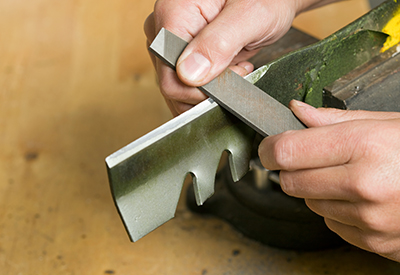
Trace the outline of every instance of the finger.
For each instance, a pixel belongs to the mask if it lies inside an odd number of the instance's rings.
[[[321,126],[353,120],[368,119],[377,119],[379,120],[400,118],[400,112],[377,112],[357,110],[341,110],[333,108],[315,108],[305,103],[296,100],[292,100],[289,105],[289,107],[293,112],[306,126],[311,127]]]
[[[206,98],[207,97],[197,89],[188,87],[182,83],[176,75],[176,72],[158,60],[156,58],[151,52],[150,54],[151,60],[158,73],[158,81],[161,92],[164,96],[167,104],[174,117],[188,110],[192,107]],[[151,13],[145,21],[144,28],[147,39],[147,47],[149,47],[156,35],[154,13]]]
[[[155,26],[154,13],[151,13],[146,19],[144,25],[144,31],[146,36],[148,40],[153,41],[153,40],[155,37]]]
[[[230,1],[230,4],[225,5],[219,15],[199,32],[196,36],[186,48],[178,60],[177,71],[179,78],[185,83],[192,86],[200,86],[206,84],[222,72],[231,62],[238,53],[245,47],[249,50],[253,50],[268,42],[272,42],[285,33],[289,28],[295,13],[294,7],[283,2],[276,5],[265,5],[261,1]],[[260,10],[264,11],[261,19],[254,14]],[[244,29],[243,26],[249,26]]]
[[[180,102],[174,101],[172,101],[173,104],[176,111],[178,115],[183,113],[194,107],[195,105],[188,104]]]
[[[178,116],[180,114],[174,104],[174,102],[166,98],[165,99],[165,100],[167,104],[167,105],[171,112],[174,117]]]
[[[208,97],[198,89],[194,87],[189,87],[182,83],[176,74],[174,70],[164,64],[160,60],[156,60],[157,66],[156,65],[157,73],[159,77],[159,81],[161,92],[164,96],[164,97],[170,99],[168,100],[176,101],[191,105],[195,105],[199,103]]]
[[[144,28],[145,34],[147,38],[146,45],[148,49],[150,45],[154,39],[156,34],[155,27],[154,13],[151,13],[146,19],[144,24]],[[167,105],[171,112],[174,117],[178,116],[181,112],[179,110],[182,108],[177,108],[175,103],[171,100],[166,97],[164,97]],[[153,65],[157,70],[157,66],[162,66],[165,64],[162,64],[158,63],[156,58],[155,55],[150,52],[149,53]],[[160,81],[158,77],[157,78],[157,83],[160,87]],[[159,69],[159,71],[160,71],[165,69]]]
[[[236,65],[230,66],[229,68],[236,73],[243,77],[247,75],[248,74],[253,71],[254,67],[250,62],[241,62]]]
[[[347,225],[332,219],[325,218],[325,222],[328,228],[340,236],[342,239],[351,244],[367,251],[374,252],[386,257],[391,258],[390,252],[394,252],[390,246],[390,241],[388,242],[387,238],[378,232],[373,232],[365,231],[361,229],[356,226]]]
[[[328,218],[347,225],[356,226],[366,232],[380,232],[385,234],[398,231],[397,212],[392,208],[394,207],[387,206],[377,203],[365,201],[361,201],[354,202],[342,200],[325,200],[305,199],[307,206],[316,213],[326,218]]]
[[[305,201],[308,207],[314,212],[319,215],[331,220],[350,226],[356,226],[360,229],[363,225],[363,223],[358,212],[357,205],[348,201],[338,200],[322,200],[306,199]]]
[[[312,128],[296,131],[289,131],[276,135],[265,138],[259,145],[259,153],[260,159],[265,168],[272,170],[287,170],[292,171],[302,169],[306,169],[340,165],[349,161],[351,157],[352,148],[348,148],[355,144],[348,139],[356,139],[350,134],[354,131],[347,125],[342,125],[338,126],[332,125],[322,127]]]
[[[165,92],[165,82],[161,89],[165,96],[167,104],[173,115],[176,116],[190,109],[195,105],[204,100],[207,97],[197,89],[193,87],[191,88],[187,86],[183,87],[177,86],[176,87],[171,94],[171,90]],[[230,66],[230,69],[236,73],[242,76],[246,75],[252,71],[254,67],[250,62],[242,62],[234,66]],[[181,82],[177,78],[175,74],[170,77],[174,77],[176,81]],[[167,66],[166,70],[168,75],[171,72]],[[166,96],[166,95],[168,95],[168,100]],[[178,92],[181,91],[181,94]]]
[[[144,29],[147,40],[146,43],[147,50],[155,37],[155,28],[154,15],[152,12],[146,19],[144,25]],[[150,57],[154,67],[156,66],[156,58],[153,54],[149,52]]]
[[[168,99],[173,101],[177,101],[174,105],[174,110],[180,114],[199,103],[207,98],[200,90],[194,87],[189,87],[182,83],[176,75],[175,71],[168,67],[160,64],[158,69],[160,73],[158,74],[160,78],[159,80],[162,94]],[[242,62],[238,64],[230,67],[233,71],[242,76],[246,75],[252,71],[254,67],[250,62]],[[157,64],[161,62],[157,62]]]
[[[399,251],[400,241],[398,235],[394,232],[380,232],[364,230],[361,229],[356,226],[350,226],[325,217],[325,222],[329,229],[337,234],[343,239],[349,243],[360,248],[380,255],[393,260],[399,261]]]
[[[155,28],[157,33],[163,28],[167,29],[187,42],[190,42],[208,23],[210,21],[218,15],[224,4],[225,0],[203,0],[200,4],[193,1],[185,0],[176,0],[172,1],[168,0],[157,0],[154,8]]]
[[[248,60],[255,55],[262,49],[260,48],[253,50],[246,50],[246,47],[239,52],[237,56],[235,56],[231,62],[231,66],[233,64],[237,64],[244,61],[244,60]]]
[[[246,69],[247,73],[247,74],[252,72],[254,69],[254,65],[251,63],[247,61],[243,61],[238,63],[237,62],[237,66],[239,66],[245,69]]]
[[[171,101],[174,110],[173,114],[175,116],[184,112],[185,112],[193,107],[197,104],[204,100],[207,97],[196,88],[185,87],[185,88],[182,92],[182,96],[175,96],[169,92],[168,96],[175,99],[175,101]],[[253,64],[249,62],[242,62],[234,66],[230,66],[229,68],[236,73],[243,77],[250,73],[254,68]],[[174,90],[179,92],[179,87]]]
[[[353,178],[346,165],[335,166],[323,168],[292,171],[280,171],[280,184],[284,192],[291,196],[309,199],[317,199],[321,200],[326,199],[355,201],[359,196],[353,189],[351,183]]]
[[[185,112],[194,107],[194,105],[187,104],[180,102],[170,100],[165,98],[165,100],[173,116],[175,117]]]
[[[272,170],[285,170],[292,171],[297,170],[335,166],[356,161],[363,161],[365,156],[380,158],[378,154],[373,153],[377,151],[370,148],[373,146],[379,151],[383,139],[390,138],[381,133],[389,132],[396,136],[398,131],[391,121],[375,120],[354,120],[346,122],[296,131],[289,131],[273,136],[269,136],[262,141],[259,147],[259,153],[260,159],[265,168]]]
[[[362,230],[355,226],[353,226],[341,223],[332,219],[326,218],[325,219],[325,223],[329,229],[337,234],[343,239],[347,242],[353,245],[368,251],[373,251],[370,246],[365,243],[365,237],[363,234]]]

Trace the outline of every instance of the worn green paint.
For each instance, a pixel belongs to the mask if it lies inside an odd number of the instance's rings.
[[[328,37],[314,44],[288,54],[266,65],[267,72],[254,84],[275,98],[287,107],[291,99],[295,99],[303,101],[317,107],[324,106],[323,99],[323,88],[347,73],[366,62],[379,53],[380,49],[388,36],[380,31],[394,15],[399,8],[399,4],[393,1],[387,1],[382,5],[371,11],[367,14]]]
[[[387,35],[380,32],[366,30],[362,30],[342,39],[333,36],[328,40],[323,40],[311,46],[287,55],[271,63],[268,71],[254,84],[271,95],[283,104],[288,105],[291,99],[296,99],[305,102],[316,107],[323,107],[323,88],[342,76],[369,60],[374,56],[378,54],[382,46],[386,39]]]

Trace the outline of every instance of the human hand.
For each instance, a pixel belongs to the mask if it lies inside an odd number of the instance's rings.
[[[245,60],[255,54],[260,47],[270,44],[282,37],[290,27],[295,15],[315,3],[332,2],[328,0],[248,0],[244,1],[238,0],[177,0],[173,1],[167,0],[157,0],[154,11],[147,19],[145,23],[145,31],[149,45],[162,27],[167,29],[190,43],[182,54],[177,64],[177,73],[151,55],[153,63],[156,68],[161,91],[174,115],[180,114],[206,98],[196,87],[206,84],[218,75],[228,66],[237,73],[243,76],[253,70],[253,65]]]
[[[356,111],[346,111],[334,109],[314,108],[299,101],[292,101],[290,106],[295,115],[310,128],[298,131],[291,131],[265,138],[260,145],[259,153],[262,164],[268,169],[280,171],[280,181],[283,191],[292,196],[303,198],[310,209],[325,218],[327,226],[348,242],[361,248],[400,262],[400,117],[400,113]]]

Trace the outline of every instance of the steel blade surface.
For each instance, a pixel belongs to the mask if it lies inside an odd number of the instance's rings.
[[[132,241],[136,241],[170,219],[174,217],[184,180],[188,174],[192,174],[196,201],[200,205],[214,193],[214,188],[216,171],[223,152],[227,150],[233,179],[237,181],[248,171],[251,152],[255,132],[235,117],[221,108],[213,100],[208,99],[186,112],[109,156],[106,160],[110,184],[114,200],[121,217]]]

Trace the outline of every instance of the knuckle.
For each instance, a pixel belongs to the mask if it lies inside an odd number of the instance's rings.
[[[177,0],[179,1],[157,0],[154,5],[154,17],[157,24],[158,28],[163,27],[171,30],[175,30],[179,25],[176,19],[181,17],[182,13],[182,10],[187,10],[190,3],[187,1]]]
[[[378,208],[374,205],[369,205],[365,206],[362,205],[357,207],[357,212],[358,218],[361,222],[361,226],[365,232],[373,232],[378,233],[378,232],[382,233],[388,230],[388,224],[390,224],[390,220],[389,222],[386,217],[378,210],[375,209]]]
[[[352,181],[352,191],[356,196],[356,197],[360,199],[369,201],[371,198],[368,190],[369,190],[365,183],[361,180],[354,180],[356,181]]]
[[[207,32],[203,32],[200,37],[197,43],[197,51],[202,53],[206,57],[211,60],[214,65],[226,65],[230,64],[234,57],[242,50],[242,46],[238,44],[234,38],[239,36],[238,30],[230,27],[228,28],[224,28],[222,32],[215,29],[208,29]]]
[[[225,36],[220,34],[213,34],[208,37],[203,42],[199,49],[199,51],[203,53],[207,57],[215,63],[218,64],[226,63],[230,63],[230,59],[234,57],[238,51],[235,53],[231,54],[232,50],[232,45]]]
[[[360,238],[359,236],[361,242],[365,247],[366,250],[371,251],[378,252],[377,240],[369,234],[364,233],[360,231],[359,234],[360,234]]]
[[[375,231],[380,231],[382,226],[382,221],[380,218],[370,214],[370,213],[361,212],[360,215],[360,219],[362,222],[364,226],[363,227],[368,230]]]
[[[169,2],[170,1],[162,0],[156,0],[154,4],[154,13],[157,15],[161,15],[171,6]]]
[[[380,255],[388,256],[393,254],[399,250],[394,248],[392,245],[388,244],[387,239],[385,236],[386,235],[370,233],[372,234],[361,233],[361,238],[360,236],[361,241],[364,245],[367,250],[376,253]]]
[[[359,172],[356,170],[348,173],[350,175],[349,182],[349,188],[350,190],[356,199],[366,202],[372,202],[377,200],[380,193],[378,189],[377,191],[374,182],[373,177],[368,178],[368,176],[363,176],[366,174],[361,171]]]
[[[154,14],[156,18],[160,17],[162,15],[165,8],[165,1],[159,0],[157,0],[154,5]]]

